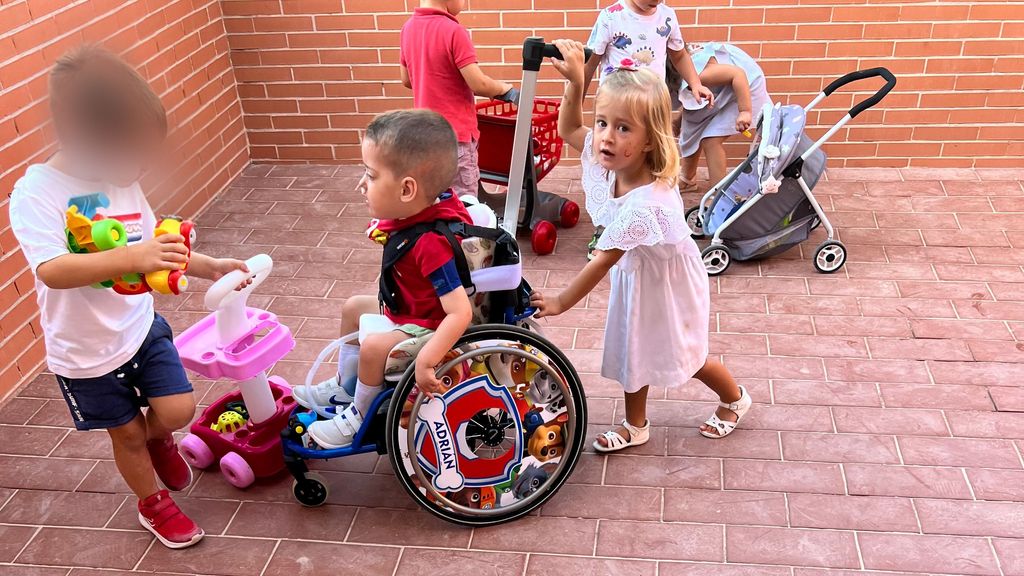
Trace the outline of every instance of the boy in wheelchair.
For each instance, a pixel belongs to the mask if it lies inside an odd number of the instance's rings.
[[[454,178],[458,164],[456,134],[442,116],[423,109],[383,113],[369,124],[361,147],[365,171],[358,187],[366,199],[371,216],[377,220],[375,236],[385,244],[380,297],[358,296],[347,299],[342,312],[342,334],[358,333],[363,315],[385,322],[361,338],[361,344],[344,344],[339,351],[339,375],[313,387],[295,387],[295,399],[306,408],[337,406],[339,411],[332,419],[316,421],[309,428],[309,437],[322,448],[343,448],[351,444],[375,398],[381,393],[391,350],[406,340],[432,335],[414,357],[416,385],[427,395],[443,391],[434,370],[470,325],[474,312],[466,287],[472,285],[463,251],[459,249],[458,226],[472,223],[464,203],[446,188]],[[344,384],[356,375],[354,394]],[[383,310],[385,320],[377,316]]]

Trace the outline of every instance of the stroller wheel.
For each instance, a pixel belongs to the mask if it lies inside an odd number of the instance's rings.
[[[686,222],[691,234],[691,237],[695,239],[700,239],[705,236],[700,217],[700,207],[698,206],[689,208],[685,213]]]
[[[716,276],[725,272],[731,263],[732,258],[728,248],[723,245],[710,245],[702,251],[702,257],[704,264],[709,276]]]
[[[814,260],[814,266],[818,271],[826,274],[835,272],[841,268],[845,263],[847,256],[845,247],[841,242],[834,240],[826,240],[816,249]]]

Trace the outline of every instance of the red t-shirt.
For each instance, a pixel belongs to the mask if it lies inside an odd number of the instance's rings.
[[[455,17],[444,11],[431,8],[416,8],[413,15],[402,28],[400,39],[400,62],[408,71],[413,91],[415,107],[429,109],[441,114],[454,128],[459,142],[469,142],[479,138],[474,95],[461,74],[461,68],[478,62],[476,53],[468,32]]]
[[[396,263],[393,269],[401,309],[395,315],[385,307],[385,315],[396,324],[412,324],[432,330],[437,328],[446,315],[433,284],[429,276],[455,257],[446,237],[433,231],[421,236],[414,246]],[[400,220],[381,220],[377,225],[378,230],[387,233],[404,229],[417,224],[438,220],[472,222],[471,218],[461,200],[449,192],[446,197],[413,217]]]

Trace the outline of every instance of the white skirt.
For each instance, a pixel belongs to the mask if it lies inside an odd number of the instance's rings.
[[[648,385],[667,387],[685,384],[705,364],[708,354],[710,301],[708,276],[696,244],[688,237],[677,245],[641,246],[628,251],[610,273],[611,288],[603,354],[602,376],[618,381],[627,393],[633,393]]]

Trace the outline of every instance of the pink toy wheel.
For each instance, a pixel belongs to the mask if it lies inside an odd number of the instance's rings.
[[[534,252],[539,255],[545,255],[550,254],[554,251],[557,238],[557,230],[551,222],[541,220],[535,224],[531,236],[531,244]]]
[[[566,200],[560,210],[560,225],[564,228],[572,228],[576,226],[580,218],[580,209],[578,204],[570,200]]]
[[[179,443],[179,451],[189,465],[197,469],[204,469],[210,466],[215,460],[215,456],[211,450],[202,439],[197,436],[192,434],[187,434]]]
[[[220,468],[223,475],[228,482],[237,488],[245,488],[252,484],[255,480],[255,475],[249,464],[240,456],[237,453],[229,452],[220,459]]]

